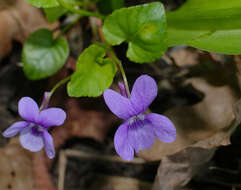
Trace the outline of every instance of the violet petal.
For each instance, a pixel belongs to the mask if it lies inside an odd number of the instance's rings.
[[[145,120],[139,120],[129,125],[128,137],[128,141],[133,148],[134,148],[136,152],[139,152],[140,150],[150,148],[154,143],[155,136],[151,125],[150,122],[149,122]]]
[[[39,151],[43,148],[44,144],[43,138],[42,137],[42,133],[34,134],[32,130],[32,127],[27,127],[23,129],[20,134],[20,142],[22,146],[30,151],[35,152]]]
[[[9,128],[8,128],[3,132],[3,136],[6,137],[11,137],[16,135],[22,130],[29,125],[29,123],[24,121],[20,121],[18,122],[13,123]]]
[[[120,125],[115,134],[114,139],[114,144],[116,151],[120,156],[121,157],[125,160],[132,160],[134,157],[134,149],[129,145],[128,138],[128,122],[123,123],[125,124]]]
[[[118,93],[110,89],[106,89],[108,90],[105,90],[103,95],[106,103],[110,110],[116,115],[120,118],[125,119],[127,119],[135,115],[136,115],[136,111],[133,108],[132,103],[131,105],[130,99],[127,98],[122,96]]]
[[[138,112],[137,114],[144,112],[149,106],[155,98],[157,95],[158,90],[157,87],[155,80],[151,77],[147,75],[141,75],[141,76],[137,78],[132,89],[131,96],[131,100],[132,104],[137,112]]]
[[[154,113],[151,113],[146,115],[146,119],[150,121],[151,123],[155,134],[158,139],[164,142],[170,143],[174,141],[176,137],[176,130],[172,122],[166,117],[165,116]]]
[[[66,114],[64,110],[60,108],[49,108],[40,112],[37,123],[40,125],[45,127],[58,126],[63,124],[66,118]]]
[[[35,122],[37,120],[39,113],[39,109],[37,104],[32,98],[28,97],[24,97],[22,98],[21,98],[18,104],[18,111],[20,116],[27,121]]]
[[[49,134],[47,130],[44,130],[43,133],[43,137],[45,146],[45,150],[47,155],[50,159],[54,158],[55,154],[55,150],[52,136]]]

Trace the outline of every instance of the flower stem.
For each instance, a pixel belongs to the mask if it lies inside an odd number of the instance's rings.
[[[99,18],[103,20],[105,17],[104,15],[97,13],[92,12],[85,10],[81,9],[77,9],[64,3],[63,0],[58,0],[58,3],[63,7],[74,13],[81,14],[79,15],[86,16],[90,16]]]
[[[103,35],[102,30],[99,30],[100,36],[100,40],[101,38],[102,43],[96,43],[101,46],[107,50],[107,54],[118,66],[120,70],[123,80],[125,88],[128,98],[130,98],[130,91],[126,75],[121,61],[119,60],[111,46],[106,42]]]
[[[111,48],[109,52],[110,54],[110,55],[112,58],[115,63],[116,61],[116,63],[118,66],[120,70],[121,74],[123,78],[123,80],[125,87],[125,88],[129,99],[130,97],[130,91],[127,79],[122,63],[117,57],[112,49]]]
[[[43,99],[43,100],[42,104],[40,108],[40,111],[47,108],[48,107],[48,103],[49,103],[51,97],[57,88],[58,88],[62,85],[69,81],[71,77],[71,75],[67,77],[57,83],[47,95],[46,99]]]
[[[61,86],[62,85],[69,81],[71,77],[71,75],[67,77],[58,82],[52,89],[50,92],[50,96],[52,96],[52,95],[55,91],[55,90]]]

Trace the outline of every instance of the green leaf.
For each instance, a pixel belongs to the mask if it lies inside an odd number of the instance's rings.
[[[68,10],[60,6],[56,7],[50,8],[44,8],[44,10],[47,20],[51,23],[52,23],[58,19],[66,13],[68,12]]]
[[[28,2],[34,6],[35,6],[39,8],[46,8],[59,6],[59,4],[57,0],[27,0]]]
[[[57,0],[27,0],[28,2],[34,6],[38,7],[39,8],[51,8],[60,6],[59,1]],[[83,6],[85,3],[81,0],[61,0],[61,4],[62,4],[69,7],[79,6]]]
[[[61,0],[61,1],[63,5],[63,6],[70,7],[80,6],[81,7],[85,6],[86,2],[85,4],[85,1],[81,0]]]
[[[125,3],[125,1],[123,0],[100,0],[97,4],[97,6],[101,13],[105,14],[109,14],[113,12],[114,10],[119,9],[123,7],[124,7]]]
[[[31,34],[24,45],[22,55],[22,61],[24,65],[23,68],[25,74],[29,79],[33,80],[37,80],[45,78],[54,74],[63,66],[69,54],[69,49],[67,41],[64,38],[60,37],[53,39],[53,33],[46,29],[41,29]]]
[[[165,12],[164,8],[162,4],[158,2],[127,8],[123,8],[119,10],[114,11],[110,16],[108,16],[104,22],[103,31],[104,36],[108,43],[112,45],[116,45],[120,44],[125,41],[129,43],[128,44],[127,57],[132,61],[140,63],[147,62],[151,62],[161,57],[166,48],[164,40],[166,35],[166,19]]]
[[[167,46],[173,46],[183,44],[189,45],[198,48],[205,50],[219,53],[230,54],[241,54],[241,45],[240,47],[241,39],[241,0],[211,0],[188,0],[181,8],[176,11],[170,12],[167,13]]]
[[[86,96],[91,97],[95,97],[101,95],[105,89],[107,89],[111,84],[115,75],[116,71],[116,67],[114,63],[108,58],[104,58],[106,54],[105,49],[99,46],[95,45],[91,45],[91,46],[84,50],[84,52],[79,56],[75,73],[72,75],[71,80],[67,85],[67,89],[69,96],[76,97]]]

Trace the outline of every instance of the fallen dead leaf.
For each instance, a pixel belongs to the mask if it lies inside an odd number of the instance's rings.
[[[80,101],[76,99],[69,99],[67,102],[66,108],[68,112],[69,117],[66,124],[69,128],[68,130],[71,131],[71,135],[74,136],[84,137],[87,138],[91,138],[101,142],[102,141],[103,141],[109,129],[109,127],[111,127],[113,123],[117,121],[117,118],[113,115],[111,113],[107,113],[100,111],[89,110],[85,110],[81,108]]]
[[[26,150],[21,147],[18,141],[18,138],[14,138],[5,147],[0,149],[0,182],[0,189],[5,190],[5,189],[18,190],[22,189],[27,190],[34,190],[34,185],[32,169],[32,157],[30,152]]]
[[[158,169],[157,175],[153,186],[152,190],[183,190],[183,187],[192,179],[193,175],[195,175],[203,165],[207,163],[213,156],[215,152],[215,148],[211,149],[206,149],[195,147],[190,147],[180,152],[170,156],[166,157],[163,158]]]
[[[200,173],[200,170],[204,164],[206,164],[213,156],[215,152],[216,148],[211,148],[219,146],[223,139],[228,141],[225,143],[229,143],[229,137],[236,127],[240,124],[241,120],[241,100],[239,100],[234,109],[235,115],[235,119],[231,125],[226,131],[220,132],[214,136],[210,137],[198,142],[192,146],[185,149],[173,155],[164,157],[161,162],[159,167],[155,181],[153,186],[153,190],[184,190],[185,186],[192,178],[194,176]]]
[[[108,176],[100,175],[102,176],[98,176],[94,183],[91,185],[90,190],[129,190],[150,190],[152,184],[145,182],[137,180],[138,179],[123,177]]]
[[[199,64],[200,60],[199,62],[200,56],[200,52],[197,52],[199,51],[193,48],[187,47],[186,48],[182,48],[175,50],[171,51],[169,54],[170,57],[174,60],[176,65],[180,67],[187,66],[192,66],[198,64]]]
[[[23,43],[29,35],[29,34],[38,29],[43,28],[51,28],[56,27],[56,22],[54,25],[50,26],[46,20],[40,9],[37,8],[32,6],[25,1],[27,0],[10,0],[12,1],[6,0],[1,0],[0,3],[0,55],[0,59],[2,58],[10,52],[12,47],[12,41],[15,40],[21,43]]]
[[[3,0],[1,1],[0,2],[0,10],[2,10],[8,8],[12,6],[16,3],[16,0],[4,0],[6,1]]]

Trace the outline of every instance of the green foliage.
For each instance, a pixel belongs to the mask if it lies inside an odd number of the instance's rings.
[[[91,45],[91,46],[84,50],[84,52],[79,56],[75,73],[72,75],[71,80],[68,84],[67,89],[69,96],[76,97],[86,96],[91,97],[95,97],[101,95],[105,89],[107,89],[111,84],[115,75],[116,71],[116,67],[114,63],[108,58],[104,58],[106,54],[105,49],[99,46],[95,45]]]
[[[56,6],[58,7],[48,8],[44,8],[44,10],[47,20],[51,23],[52,23],[58,19],[66,13],[68,12],[68,10],[60,6]]]
[[[86,3],[82,0],[61,0],[61,4],[65,6],[66,7],[73,7],[78,6],[83,7],[85,4]]]
[[[58,7],[59,5],[59,1],[57,0],[27,0],[28,2],[34,6],[38,7],[39,8],[49,8]],[[61,4],[64,4],[65,6],[72,7],[76,5],[82,6],[85,3],[81,0],[61,0]]]
[[[112,45],[118,45],[125,41],[129,43],[128,44],[127,57],[132,61],[139,63],[147,62],[151,62],[161,57],[166,48],[164,41],[166,32],[166,19],[165,12],[164,8],[162,4],[158,2],[127,8],[123,8],[115,11],[109,16],[105,19],[103,28],[103,32],[104,36],[108,43]]]
[[[125,3],[124,0],[100,0],[97,4],[97,6],[101,13],[105,14],[109,14],[113,12],[114,10],[119,9],[123,7],[124,7]]]
[[[57,0],[27,0],[28,2],[34,6],[38,7],[39,8],[44,8],[55,7],[59,5],[59,4]]]
[[[52,75],[58,71],[64,64],[69,54],[69,49],[67,41],[64,38],[60,37],[53,39],[53,33],[46,29],[41,29],[31,34],[24,45],[22,55],[22,61],[24,65],[23,68],[25,74],[29,79],[34,80],[45,78]]]
[[[228,54],[240,54],[241,52],[241,0],[211,0],[188,0],[181,8],[176,11],[170,12],[167,13],[167,46],[173,46],[182,44],[186,44],[198,48],[209,51]]]

